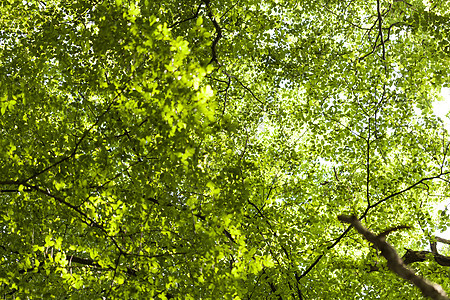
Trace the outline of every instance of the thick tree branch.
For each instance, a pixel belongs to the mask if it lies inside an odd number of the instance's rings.
[[[402,194],[406,192],[427,181],[440,178],[444,175],[450,174],[450,171],[446,172],[442,172],[435,176],[423,178],[415,183],[404,189],[400,191],[394,193],[388,196],[369,206],[366,209],[359,218],[359,220],[363,219],[367,215],[370,210],[388,200],[394,197]],[[329,250],[335,247],[347,234],[350,230],[352,226],[350,225],[335,239],[334,243],[327,247],[326,249]],[[303,273],[300,277],[301,278],[305,277],[320,261],[324,256],[324,254],[320,254],[314,261]]]
[[[404,263],[408,265],[415,262],[422,262],[432,258],[440,265],[443,266],[450,266],[450,257],[445,256],[440,254],[428,251],[415,251],[410,249],[406,249],[407,251],[404,255],[402,259],[403,259]]]
[[[212,53],[212,57],[209,63],[208,64],[215,62],[218,64],[217,52],[216,48],[219,41],[222,37],[222,30],[217,21],[214,17],[210,6],[210,0],[203,0],[206,6],[207,10],[207,14],[214,26],[216,32],[216,36],[212,44],[211,49]]]
[[[409,281],[419,288],[424,296],[437,300],[447,300],[449,299],[446,293],[440,285],[430,282],[422,277],[415,274],[414,271],[407,267],[394,248],[390,244],[386,242],[384,236],[377,236],[365,228],[361,223],[356,216],[348,216],[342,215],[337,218],[342,222],[351,224],[354,228],[378,249],[380,250],[382,255],[386,258],[388,268],[402,278]]]
[[[450,245],[450,240],[441,238],[442,237],[436,237],[436,240],[439,242],[443,243],[448,244]]]
[[[437,263],[442,266],[450,266],[450,257],[439,254],[436,245],[437,242],[445,243],[446,244],[450,244],[450,240],[444,239],[439,237],[435,237],[436,239],[435,241],[431,241],[430,244],[431,251],[415,251],[410,249],[406,249],[407,251],[403,257],[405,264],[410,264],[414,262],[422,262],[433,257],[436,262]]]

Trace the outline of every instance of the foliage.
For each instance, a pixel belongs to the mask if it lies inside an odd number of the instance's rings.
[[[434,204],[446,197],[449,168],[447,157],[449,138],[440,121],[432,114],[431,105],[448,81],[450,6],[444,1],[337,1],[237,0],[168,1],[130,0],[19,1],[9,0],[0,5],[0,229],[0,292],[5,299],[87,298],[126,299],[420,299],[420,291],[389,272],[380,254],[352,229],[339,222],[337,215],[356,214],[371,231],[379,232],[396,225],[408,225],[415,229],[392,233],[387,240],[402,254],[404,246],[416,250],[426,249],[435,230],[444,231],[450,223],[446,210],[434,215]],[[450,290],[447,269],[431,261],[412,265],[420,274]]]

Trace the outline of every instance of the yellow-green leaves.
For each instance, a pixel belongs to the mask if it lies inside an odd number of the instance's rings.
[[[216,195],[220,193],[220,188],[216,186],[213,182],[209,181],[206,185],[210,190],[210,192],[212,196]]]
[[[7,110],[12,111],[14,106],[17,102],[14,97],[12,99],[8,99],[8,95],[5,93],[0,99],[0,111],[1,115],[3,115],[5,114]]]
[[[198,1],[99,1],[72,1],[18,1],[0,8],[0,80],[2,87],[0,102],[0,269],[1,294],[11,298],[206,299],[350,299],[365,297],[419,299],[416,292],[392,277],[378,261],[377,272],[370,272],[376,252],[338,222],[336,215],[347,212],[354,213],[377,233],[397,222],[424,229],[426,234],[409,235],[397,232],[388,237],[396,249],[413,248],[424,252],[429,242],[425,236],[450,225],[443,208],[438,220],[432,218],[433,201],[448,196],[448,138],[430,109],[441,83],[450,81],[446,53],[448,19],[443,0],[428,12],[421,1],[380,1],[380,15],[365,1],[304,1],[301,5],[292,1]],[[436,264],[417,263],[416,268],[445,283],[445,271]]]
[[[203,24],[203,17],[201,16],[199,16],[196,21],[196,25],[199,26]]]
[[[215,120],[215,108],[216,104],[213,100],[214,92],[211,87],[212,86],[207,85],[203,87],[196,93],[194,100],[195,99],[197,100],[197,104],[196,108],[211,122]]]

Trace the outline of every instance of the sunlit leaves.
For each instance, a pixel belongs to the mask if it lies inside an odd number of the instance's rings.
[[[433,14],[421,1],[382,3],[383,15],[382,33],[386,43],[380,45],[375,7],[362,1],[293,3],[289,1],[199,1],[110,1],[96,3],[77,1],[19,2],[1,7],[1,38],[0,161],[1,293],[16,297],[55,298],[176,299],[223,298],[227,299],[304,298],[345,299],[386,296],[417,298],[415,292],[383,270],[367,272],[377,253],[335,219],[338,214],[358,214],[377,233],[396,223],[412,224],[417,231],[392,236],[391,241],[401,252],[404,247],[424,247],[435,226],[444,229],[449,222],[444,211],[436,221],[431,213],[433,196],[447,193],[445,182],[419,181],[446,171],[447,136],[431,113],[431,103],[448,74],[445,64],[446,23],[445,4],[437,4]],[[385,198],[406,189],[395,197]]]

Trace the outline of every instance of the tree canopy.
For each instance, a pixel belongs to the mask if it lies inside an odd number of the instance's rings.
[[[449,292],[450,251],[444,238],[434,236],[450,225],[448,208],[436,212],[436,204],[449,196],[449,135],[432,111],[432,104],[449,81],[450,35],[450,3],[446,1],[398,0],[299,1],[277,0],[123,0],[23,1],[11,0],[0,3],[0,240],[0,295],[7,299],[421,299],[421,290],[392,272],[379,240],[386,240],[412,270]],[[343,215],[354,215],[347,224]]]

